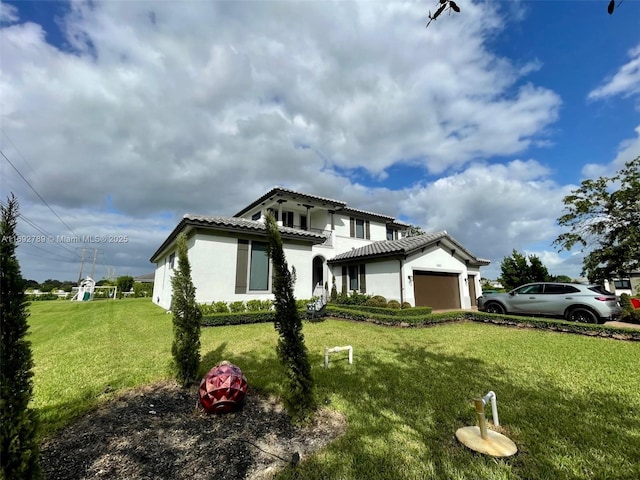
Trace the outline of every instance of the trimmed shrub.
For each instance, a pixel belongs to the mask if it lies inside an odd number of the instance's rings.
[[[354,290],[351,294],[347,293],[341,293],[337,295],[336,303],[340,305],[362,305],[372,297],[369,295],[360,293]]]
[[[631,302],[630,298],[631,298],[628,294],[624,293],[620,294],[620,298],[619,302],[622,309],[626,311],[630,311],[634,310],[634,308]]]
[[[384,308],[387,307],[387,302],[386,298],[380,295],[375,295],[369,299],[363,304],[367,306],[378,307]]]
[[[171,280],[173,292],[171,304],[171,310],[173,314],[173,329],[174,337],[171,350],[176,371],[176,379],[184,388],[197,381],[200,358],[200,334],[202,313],[195,300],[195,294],[196,290],[191,279],[191,269],[188,257],[187,239],[185,233],[180,233],[177,239],[178,268]]]
[[[459,320],[459,317],[433,315],[424,312],[420,315],[403,316],[399,314],[393,314],[393,312],[400,312],[400,310],[385,309],[373,307],[361,307],[369,310],[376,309],[385,313],[380,313],[368,311],[364,311],[357,308],[348,308],[341,306],[331,306],[328,310],[328,314],[333,317],[351,320],[362,321],[385,325],[410,326],[416,326],[427,325],[449,321]]]
[[[393,309],[401,309],[401,304],[396,300],[389,300],[387,304],[387,307]]]
[[[330,301],[335,303],[336,302],[337,302],[338,295],[335,280],[335,275],[333,275],[332,278],[332,286],[330,296]]]
[[[408,309],[413,308],[411,304],[410,303],[405,301],[405,302],[402,303],[401,308],[402,309]]]
[[[212,303],[213,309],[215,313],[227,313],[230,311],[228,306],[226,302],[222,301],[218,301],[214,303]]]
[[[417,307],[405,310],[376,307],[372,307],[364,305],[328,305],[327,307],[330,312],[335,308],[351,310],[356,310],[362,312],[366,312],[383,315],[398,316],[406,317],[413,316],[424,316],[432,313],[431,307]]]
[[[244,312],[247,310],[243,301],[235,301],[230,303],[228,307],[229,307],[230,312],[235,313]]]
[[[315,389],[307,349],[302,331],[302,323],[293,292],[293,286],[295,282],[295,272],[289,270],[279,229],[272,214],[268,214],[265,223],[270,255],[273,266],[273,285],[275,316],[274,326],[279,336],[276,352],[280,361],[286,372],[287,384],[283,397],[285,408],[294,421],[306,420],[316,409]]]
[[[624,310],[623,313],[620,318],[620,321],[630,323],[640,323],[640,309],[635,309],[631,310]]]
[[[1,358],[0,383],[0,478],[4,480],[28,479],[33,480],[42,478],[39,462],[39,445],[36,440],[38,421],[37,412],[29,406],[33,396],[33,359],[29,340],[28,304],[24,294],[25,283],[20,270],[20,266],[16,253],[17,242],[15,232],[19,213],[17,199],[12,195],[5,204],[0,205],[0,354]]]
[[[262,309],[262,301],[258,299],[253,299],[255,300],[248,300],[246,303],[246,311],[250,312],[261,311]]]

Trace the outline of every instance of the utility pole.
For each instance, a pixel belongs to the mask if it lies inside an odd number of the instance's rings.
[[[92,268],[91,273],[91,277],[95,282],[94,272],[95,274],[95,267],[98,250],[97,248],[95,249],[94,250],[94,254]]]
[[[78,283],[78,287],[82,281],[83,268],[85,259],[85,247],[83,247],[82,250],[81,264],[80,269]]]

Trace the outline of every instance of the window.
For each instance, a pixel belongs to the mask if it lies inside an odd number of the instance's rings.
[[[552,284],[546,284],[544,288],[544,294],[567,294],[579,292],[579,289],[571,286],[566,285]]]
[[[307,216],[305,215],[300,215],[300,228],[304,230],[307,230]]]
[[[621,289],[631,289],[631,287],[630,280],[624,279],[622,280],[614,280],[614,286],[616,290]]]
[[[370,239],[370,224],[369,220],[358,219],[350,216],[350,237],[355,238]]]
[[[398,234],[397,230],[391,229],[392,228],[387,228],[386,233],[386,239],[389,240],[393,240],[398,238]]]
[[[249,274],[249,291],[267,291],[269,288],[269,267],[268,246],[266,243],[253,241],[251,244],[251,256]]]
[[[358,265],[353,265],[348,267],[349,285],[349,291],[359,291],[359,274]]]
[[[294,212],[288,211],[283,211],[282,218],[282,222],[283,226],[288,227],[293,227],[294,223]]]
[[[175,252],[171,254],[170,255],[168,261],[170,270],[173,270],[175,266]]]
[[[528,285],[520,288],[515,291],[516,294],[541,294],[543,290],[543,285],[541,284],[531,284],[533,285]]]
[[[258,211],[252,215],[251,219],[255,221],[259,220],[261,217],[261,211]]]

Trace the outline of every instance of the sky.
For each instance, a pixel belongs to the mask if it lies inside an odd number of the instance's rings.
[[[551,243],[562,231],[555,220],[563,213],[563,198],[588,178],[611,175],[640,154],[640,0],[626,0],[609,16],[606,1],[456,1],[462,12],[445,14],[426,28],[428,11],[436,11],[437,1],[162,1],[1,1],[0,10],[0,191],[3,203],[14,192],[20,205],[18,256],[25,279],[77,280],[80,272],[97,277],[146,274],[155,268],[148,260],[185,213],[230,216],[275,186],[346,201],[352,207],[389,215],[431,231],[445,230],[474,254],[493,262],[481,271],[484,278],[498,278],[502,259],[514,250],[539,256],[552,274],[580,276],[583,253],[558,251]]]

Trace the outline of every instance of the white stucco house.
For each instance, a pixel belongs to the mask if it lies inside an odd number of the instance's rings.
[[[342,201],[276,187],[230,217],[185,215],[149,260],[156,265],[153,298],[154,302],[168,310],[171,302],[171,278],[176,267],[176,237],[184,231],[188,239],[188,252],[197,302],[232,301],[271,298],[272,267],[268,258],[264,217],[270,210],[278,221],[288,264],[295,267],[297,281],[294,293],[296,298],[307,299],[331,290],[333,277],[339,292],[356,291],[409,303],[414,306],[430,306],[435,309],[468,309],[475,305],[476,299],[481,293],[480,267],[488,265],[490,261],[477,257],[444,231],[404,238],[403,233],[409,226],[389,216],[352,208]]]

